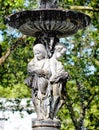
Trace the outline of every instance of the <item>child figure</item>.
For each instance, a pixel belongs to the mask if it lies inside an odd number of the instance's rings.
[[[51,59],[50,60],[50,65],[52,76],[50,77],[50,81],[52,85],[53,91],[53,104],[52,102],[53,106],[52,104],[53,112],[53,117],[56,117],[56,115],[58,111],[63,105],[65,101],[65,91],[66,87],[65,87],[68,76],[68,75],[67,71],[66,73],[62,64],[59,60],[63,55],[66,51],[66,49],[64,45],[59,43],[55,46],[55,50],[53,55]]]
[[[49,83],[50,72],[49,59],[47,57],[47,53],[45,48],[43,44],[37,44],[33,47],[34,57],[29,63],[28,66],[28,71],[31,76],[30,75],[30,79],[27,83],[29,87],[30,86],[32,88],[33,102],[35,109],[37,113],[37,119],[39,120],[46,119],[50,118],[50,105],[51,91],[51,87]]]

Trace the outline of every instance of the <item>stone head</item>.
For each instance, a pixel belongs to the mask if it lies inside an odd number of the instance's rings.
[[[66,52],[66,48],[65,45],[61,44],[63,43],[59,43],[57,44],[56,44],[55,48],[55,52],[54,52],[56,56],[57,59],[61,58]]]
[[[41,60],[47,58],[47,52],[44,45],[42,44],[36,44],[33,48],[34,56],[37,60]]]

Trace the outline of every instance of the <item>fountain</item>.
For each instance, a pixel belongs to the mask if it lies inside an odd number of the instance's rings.
[[[37,119],[32,121],[32,126],[33,130],[59,130],[61,125],[59,119],[57,119],[57,113],[60,108],[64,105],[66,99],[65,96],[65,86],[68,79],[69,75],[67,72],[66,73],[62,64],[59,60],[60,57],[62,57],[66,50],[65,46],[63,44],[59,43],[59,38],[69,36],[76,33],[79,29],[82,29],[90,24],[90,17],[80,12],[70,10],[66,10],[58,8],[58,0],[39,0],[39,8],[35,10],[31,10],[23,11],[10,15],[6,20],[9,25],[10,26],[17,29],[24,34],[29,36],[36,37],[33,48],[34,56],[34,57],[28,64],[28,70],[29,76],[25,81],[25,82],[28,86],[32,88],[32,99],[36,113],[37,113]]]

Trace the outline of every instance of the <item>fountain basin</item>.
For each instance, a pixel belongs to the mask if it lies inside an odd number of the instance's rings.
[[[63,37],[71,35],[76,33],[78,30],[83,28],[89,25],[90,21],[91,20],[89,16],[84,14],[80,12],[70,10],[52,9],[38,9],[36,10],[29,10],[20,12],[13,14],[8,17],[7,17],[6,21],[9,25],[10,26],[19,30],[24,34],[26,35],[35,37],[39,35],[37,34],[48,33],[53,34],[59,37]]]

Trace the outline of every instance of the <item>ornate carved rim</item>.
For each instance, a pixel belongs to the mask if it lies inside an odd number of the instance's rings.
[[[58,36],[58,37],[62,37],[71,35],[76,33],[78,30],[83,28],[89,25],[90,21],[91,20],[89,16],[80,12],[69,10],[51,9],[38,9],[36,10],[29,10],[16,13],[9,16],[6,20],[9,25],[14,28],[18,29],[24,34],[30,36],[34,36],[34,37],[43,32],[44,33],[52,33]]]

